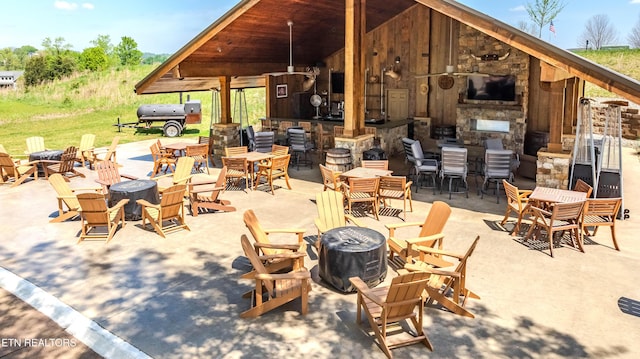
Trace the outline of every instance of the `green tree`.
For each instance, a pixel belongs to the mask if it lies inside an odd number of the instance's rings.
[[[24,69],[27,61],[29,57],[34,55],[38,53],[38,49],[34,47],[29,45],[25,45],[18,48],[14,49],[14,52],[18,59],[20,65],[19,69]]]
[[[11,48],[0,49],[0,69],[5,70],[17,70],[22,68],[19,63],[19,59]]]
[[[40,55],[36,55],[29,58],[25,65],[24,80],[27,87],[37,86],[47,81],[47,61],[45,56]]]
[[[545,26],[550,24],[557,16],[560,11],[567,5],[559,0],[535,0],[534,3],[527,3],[525,7],[532,22],[537,27],[538,37],[542,37],[542,30]]]
[[[103,70],[109,67],[109,59],[103,48],[97,46],[95,47],[87,48],[83,50],[82,54],[80,55],[79,64],[82,69],[90,70],[94,72]]]
[[[142,52],[137,49],[137,43],[131,38],[125,36],[121,38],[121,42],[115,47],[115,52],[120,60],[120,65],[137,65],[141,63],[142,56]]]
[[[48,37],[43,40],[42,45],[44,47],[44,51],[52,55],[57,55],[61,56],[70,52],[72,48],[72,45],[65,43],[65,39],[62,37],[58,37],[52,40]]]

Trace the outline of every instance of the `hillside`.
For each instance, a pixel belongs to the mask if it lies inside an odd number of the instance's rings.
[[[158,64],[116,68],[99,73],[86,73],[29,90],[16,91],[6,90],[0,91],[0,143],[4,145],[10,153],[22,153],[24,149],[24,139],[29,136],[38,135],[45,137],[47,146],[54,148],[62,148],[70,143],[77,143],[83,133],[95,133],[97,146],[107,146],[115,135],[119,135],[123,143],[138,140],[144,136],[150,135],[157,136],[162,133],[158,130],[135,134],[134,129],[124,128],[120,134],[114,125],[119,119],[123,123],[137,121],[136,110],[141,104],[164,103],[168,104],[180,102],[179,94],[149,95],[138,96],[133,91],[134,85],[151,71]],[[640,79],[640,50],[583,51],[575,52],[579,55],[636,79]],[[211,92],[193,92],[188,95],[192,99],[202,101],[203,120],[200,125],[190,126],[185,133],[186,136],[207,135],[211,119]],[[249,122],[255,124],[265,112],[264,89],[249,89],[245,91]],[[614,97],[613,94],[589,84],[586,88],[586,97]],[[232,93],[232,109],[237,110],[235,93]]]

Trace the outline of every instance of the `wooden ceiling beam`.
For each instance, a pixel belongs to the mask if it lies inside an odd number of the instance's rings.
[[[231,63],[209,62],[182,62],[179,67],[181,76],[184,77],[207,77],[230,76],[256,76],[272,72],[285,72],[287,68],[288,63]]]

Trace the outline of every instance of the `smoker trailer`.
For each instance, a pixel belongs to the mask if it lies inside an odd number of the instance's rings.
[[[181,135],[188,124],[200,124],[202,119],[201,104],[199,100],[186,101],[184,104],[153,104],[141,105],[137,111],[138,122],[121,124],[118,117],[118,127],[133,127],[137,129],[143,128],[148,129],[154,127],[159,127],[158,123],[162,123],[163,134],[167,137],[175,137]]]

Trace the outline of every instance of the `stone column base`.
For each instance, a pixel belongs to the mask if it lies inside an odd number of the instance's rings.
[[[213,142],[213,155],[214,163],[221,163],[221,159],[225,153],[225,147],[234,147],[240,145],[240,135],[239,130],[240,124],[236,123],[232,123],[228,124],[213,124],[212,132]]]
[[[336,148],[345,148],[351,150],[352,163],[354,167],[361,166],[362,156],[364,151],[369,149],[373,147],[374,135],[370,134],[366,134],[351,138],[337,137],[334,139]]]

